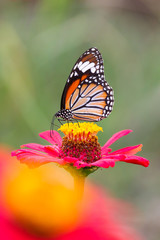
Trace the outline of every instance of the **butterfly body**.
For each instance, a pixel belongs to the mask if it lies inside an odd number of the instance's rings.
[[[111,112],[113,107],[114,101],[113,90],[105,79],[104,75],[104,71],[103,60],[101,55],[97,48],[91,48],[83,53],[81,57],[78,59],[73,68],[66,83],[62,96],[61,101],[61,110],[56,113],[55,116],[56,118],[65,120],[70,121],[74,119],[78,120],[91,121],[95,122],[107,117]]]

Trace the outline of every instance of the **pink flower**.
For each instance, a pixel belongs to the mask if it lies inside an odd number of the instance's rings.
[[[60,165],[65,167],[72,166],[78,169],[82,169],[82,168],[95,170],[99,167],[107,168],[110,167],[114,167],[116,162],[119,161],[141,165],[148,168],[149,162],[146,158],[134,155],[141,150],[142,144],[127,147],[114,151],[109,147],[120,138],[132,132],[132,130],[123,130],[114,134],[105,144],[102,148],[98,142],[98,137],[94,135],[99,131],[103,129],[92,123],[73,123],[75,124],[69,123],[61,126],[60,130],[65,133],[65,137],[62,139],[59,133],[55,131],[52,132],[53,137],[50,136],[50,131],[47,131],[40,133],[40,137],[44,139],[50,143],[50,145],[42,145],[34,143],[25,144],[21,146],[21,149],[12,152],[12,156],[16,156],[19,161],[26,164],[30,167],[37,167],[50,162],[54,162]]]

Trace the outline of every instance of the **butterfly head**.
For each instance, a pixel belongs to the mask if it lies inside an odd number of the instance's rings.
[[[65,120],[71,120],[73,117],[72,111],[68,109],[63,109],[59,111],[55,114],[55,117],[59,119],[60,118],[64,119]]]

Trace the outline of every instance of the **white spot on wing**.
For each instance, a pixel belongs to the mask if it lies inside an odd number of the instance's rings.
[[[92,67],[91,70],[92,74],[93,73],[96,71],[95,67]]]
[[[90,63],[88,62],[90,61],[88,61],[84,62],[84,63],[80,65],[79,70],[81,70]]]
[[[78,69],[82,64],[82,61],[80,61],[78,65]]]
[[[91,68],[95,66],[95,62],[94,64],[93,62],[85,66],[82,70],[83,73],[90,69]]]
[[[77,67],[77,63],[74,67],[74,71]]]

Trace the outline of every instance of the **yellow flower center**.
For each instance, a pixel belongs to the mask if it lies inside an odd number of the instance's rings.
[[[101,158],[101,148],[99,143],[98,142],[98,138],[96,135],[99,131],[103,131],[103,129],[94,123],[88,123],[85,122],[81,123],[67,123],[63,125],[58,129],[63,132],[65,135],[63,138],[61,149],[62,151],[60,155],[61,158],[68,156],[78,158],[83,161],[86,162],[93,162]]]
[[[88,123],[84,122],[82,123],[66,123],[61,126],[58,130],[59,130],[65,134],[68,138],[69,139],[79,140],[81,141],[86,140],[96,135],[99,131],[103,131],[102,127],[99,127],[97,124],[93,123]]]

